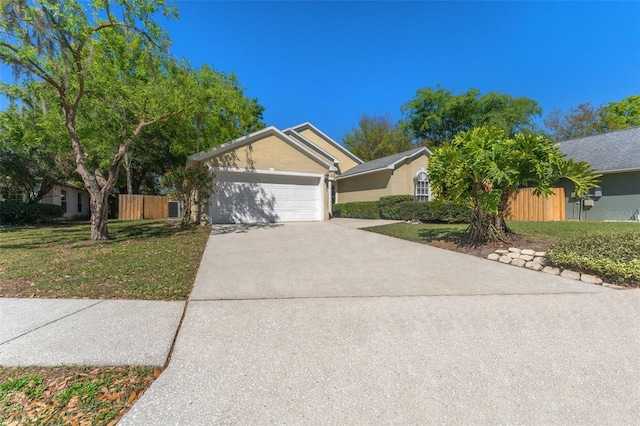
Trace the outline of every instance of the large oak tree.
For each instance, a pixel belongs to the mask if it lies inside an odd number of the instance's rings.
[[[76,168],[90,195],[91,223],[91,239],[96,240],[108,239],[108,197],[117,181],[120,164],[136,139],[145,128],[167,120],[182,112],[198,93],[190,92],[189,75],[185,66],[171,59],[168,54],[169,38],[153,19],[160,14],[170,17],[175,16],[175,10],[165,6],[163,1],[129,0],[95,0],[87,4],[78,0],[0,0],[0,61],[13,67],[19,77],[14,86],[20,86],[31,81],[41,82],[55,96],[76,164]],[[116,142],[91,140],[92,128],[78,128],[80,115],[93,116],[94,120],[122,120],[126,123]]]

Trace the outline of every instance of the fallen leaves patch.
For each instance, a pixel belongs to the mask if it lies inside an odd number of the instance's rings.
[[[75,425],[114,425],[161,373],[161,369],[144,367],[109,367],[101,368],[79,367],[39,368],[10,368],[0,367],[0,424],[12,426],[30,424]]]

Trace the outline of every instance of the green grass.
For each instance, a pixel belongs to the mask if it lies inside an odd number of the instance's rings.
[[[112,425],[126,412],[142,393],[160,375],[160,370],[146,367],[55,367],[51,368],[35,367],[0,367],[0,424],[21,424],[52,425],[75,424]]]
[[[577,222],[520,222],[512,221],[507,224],[512,231],[528,240],[551,242],[549,258],[556,265],[599,276],[609,282],[635,286],[640,285],[640,260],[638,260],[638,250],[640,246],[640,224],[625,222],[591,222],[587,221]],[[458,242],[468,225],[434,224],[412,224],[400,223],[376,227],[366,228],[370,231],[411,241],[434,245],[436,241]]]
[[[570,238],[597,233],[619,234],[629,232],[640,233],[640,223],[624,222],[606,222],[584,221],[537,222],[532,222],[512,221],[507,224],[515,233],[539,239],[546,239],[554,242]]]
[[[398,223],[394,224],[365,228],[366,230],[394,237],[416,242],[427,243],[436,240],[440,240],[456,242],[463,233],[467,229],[467,225],[461,224],[417,224]]]
[[[531,238],[554,242],[596,233],[620,234],[628,232],[640,233],[640,224],[625,222],[592,222],[588,221],[574,222],[570,221],[554,222],[532,222],[510,221],[506,224],[514,233]],[[400,223],[367,228],[368,230],[382,234],[417,242],[428,243],[435,240],[458,241],[467,228],[467,225],[451,224],[413,224]]]
[[[108,224],[112,240],[101,242],[90,242],[90,227],[89,223],[66,222],[40,227],[0,227],[0,296],[31,297],[172,300],[183,300],[187,298],[194,280],[210,231],[210,227],[196,227],[183,229],[165,221],[113,221]]]

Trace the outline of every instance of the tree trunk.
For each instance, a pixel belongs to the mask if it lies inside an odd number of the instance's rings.
[[[96,194],[90,192],[91,227],[91,239],[95,241],[100,240],[109,240],[109,236],[107,223],[108,221],[108,211],[109,207],[108,200],[110,191],[106,191],[102,190]]]
[[[126,176],[127,195],[128,194],[133,194],[132,186],[131,167],[131,162],[130,157],[128,153],[124,153],[124,165]]]

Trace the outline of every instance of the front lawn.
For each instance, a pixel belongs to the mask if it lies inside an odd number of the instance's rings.
[[[109,228],[112,240],[101,242],[90,241],[90,225],[85,222],[61,222],[53,225],[38,227],[0,227],[0,297],[80,298],[115,299],[185,300],[190,292],[210,231],[210,227],[196,227],[184,229],[169,222],[144,220],[140,221],[110,221]]]
[[[640,224],[625,222],[591,222],[587,221],[575,222],[571,221],[553,222],[523,222],[512,221],[507,224],[515,235],[510,236],[512,246],[548,251],[550,260],[560,266],[598,275],[610,282],[634,286],[640,285],[640,261],[638,261],[638,241],[640,241]],[[399,223],[366,229],[373,232],[484,257],[499,246],[506,247],[510,244],[491,244],[480,247],[461,246],[459,242],[468,225],[436,224],[413,224]]]

